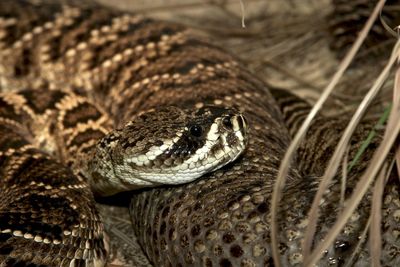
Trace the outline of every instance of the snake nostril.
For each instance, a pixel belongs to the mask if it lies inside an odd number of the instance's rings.
[[[231,119],[232,116],[227,116],[223,118],[222,122],[225,127],[229,129],[232,129],[233,127],[233,125]]]

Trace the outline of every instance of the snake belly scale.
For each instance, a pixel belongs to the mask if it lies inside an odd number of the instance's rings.
[[[130,208],[134,229],[146,255],[155,266],[268,266],[273,264],[269,243],[269,199],[280,162],[291,137],[285,123],[297,114],[295,108],[279,109],[288,103],[276,101],[264,83],[244,68],[233,56],[205,40],[194,35],[182,25],[157,21],[91,4],[72,2],[66,4],[50,1],[15,1],[1,0],[0,6],[0,117],[0,266],[101,266],[105,264],[107,245],[101,220],[94,206],[93,194],[106,195],[136,187],[125,180],[134,176],[124,171],[128,168],[143,170],[136,178],[142,182],[138,187],[158,185],[152,181],[155,167],[158,173],[166,169],[162,184],[174,177],[190,177],[178,166],[201,167],[193,161],[209,159],[192,153],[203,148],[221,160],[216,166],[211,164],[185,182],[204,174],[203,178],[181,186],[172,185],[145,189],[133,194]],[[322,117],[314,126],[315,136],[307,140],[300,150],[298,163],[293,164],[281,207],[281,254],[284,265],[301,264],[301,247],[306,215],[319,172],[326,160],[322,152],[332,148],[337,138],[322,143],[327,133],[335,137],[342,122],[327,124]],[[368,219],[368,202],[363,202],[357,215],[358,221],[350,222],[320,263],[339,265],[355,246],[360,231],[359,224]],[[386,213],[385,224],[383,261],[388,265],[395,264],[399,240],[395,235],[398,185],[388,186],[383,209]],[[339,184],[334,182],[327,196],[321,229],[322,234],[332,224],[336,209],[330,202],[337,200]],[[184,148],[173,160],[160,159],[162,151],[178,151],[177,147]],[[368,247],[360,253],[360,265],[368,260]],[[292,96],[275,92],[274,96],[292,103]],[[322,153],[315,161],[302,162],[316,151]],[[129,161],[120,158],[120,154],[129,150]],[[113,165],[102,161],[107,157],[113,158]],[[127,133],[137,133],[137,127],[144,132],[125,137]],[[160,126],[152,128],[150,122],[158,122]],[[359,136],[364,136],[366,129],[360,129]],[[111,175],[115,180],[103,180]]]

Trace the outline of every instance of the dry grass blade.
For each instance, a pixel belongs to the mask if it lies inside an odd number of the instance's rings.
[[[316,248],[305,262],[305,266],[311,266],[317,263],[325,250],[331,245],[346,223],[349,218],[354,212],[359,203],[367,191],[367,190],[381,168],[386,159],[388,154],[400,132],[400,123],[396,123],[400,120],[400,99],[396,99],[393,105],[388,124],[386,128],[385,135],[380,146],[378,148],[374,154],[366,170],[361,177],[357,185],[344,210],[337,219],[334,225],[327,234],[322,242],[318,244]],[[395,47],[394,52],[388,65],[385,69],[391,64],[393,65],[395,60],[400,54],[400,40],[398,40]],[[400,76],[400,71],[398,68],[396,76],[397,80]],[[395,90],[398,90],[398,86],[395,86]]]
[[[399,51],[398,47],[400,42],[396,44],[396,45],[392,56],[382,72],[359,106],[345,130],[324,173],[323,177],[321,179],[318,190],[311,207],[309,217],[309,223],[305,235],[304,247],[305,261],[307,262],[313,239],[316,225],[317,224],[319,203],[321,202],[323,195],[337,171],[344,153],[353,133],[366,111],[368,107],[379,91],[388,76],[390,71],[398,56]]]
[[[345,196],[346,185],[347,181],[348,173],[348,156],[350,147],[348,147],[346,152],[343,158],[342,165],[342,170],[341,185],[340,204],[340,208],[342,209],[344,208]]]
[[[397,172],[399,179],[399,183],[400,181],[400,148],[399,146],[396,150],[396,154],[395,156],[396,160]]]
[[[359,36],[341,63],[337,71],[330,82],[324,90],[321,96],[312,109],[294,138],[283,158],[275,184],[271,202],[271,245],[274,262],[277,267],[281,266],[279,255],[278,240],[278,226],[277,222],[278,206],[282,190],[285,184],[285,179],[289,171],[290,164],[299,145],[303,139],[310,125],[312,120],[335,87],[352,61],[355,55],[362,44],[368,33],[368,32],[383,6],[385,2],[384,0],[380,0],[374,10],[363,29],[360,33]],[[305,246],[310,251],[312,238]]]
[[[380,221],[381,223],[381,214],[382,198],[385,181],[385,171],[387,171],[387,166],[384,166],[381,170],[375,183],[373,194],[371,212],[372,219],[370,229],[370,239],[369,239],[371,255],[372,262],[372,266],[376,267],[380,267],[381,249],[382,242],[381,241],[381,226]]]
[[[374,187],[373,195],[372,200],[371,212],[370,241],[370,247],[372,263],[372,266],[377,267],[381,266],[380,264],[382,244],[381,239],[382,238],[381,231],[381,214],[382,198],[385,184],[389,177],[394,166],[395,160],[392,161],[388,168],[385,165],[380,172]]]
[[[400,105],[399,103],[400,99],[400,67],[398,66],[398,67],[395,78],[395,84],[394,88],[395,88],[393,95],[393,103]],[[397,172],[400,179],[400,147],[397,147],[395,153],[395,157],[397,169]],[[398,65],[400,64],[400,58],[398,58]],[[396,106],[398,107],[395,107],[398,111],[399,107],[400,106]],[[389,123],[391,123],[390,120]]]
[[[242,21],[241,19],[242,23],[242,28],[246,28],[245,21],[245,9],[244,4],[242,0],[239,0],[241,11],[242,17]]]
[[[398,38],[398,33],[397,33],[387,24],[382,15],[382,9],[380,12],[380,20],[382,24],[386,31],[392,35],[393,36],[397,38]]]
[[[354,192],[348,202],[348,204],[322,242],[318,244],[316,248],[305,263],[306,266],[311,266],[317,263],[317,262],[323,254],[324,251],[330,246],[346,223],[349,218],[354,212],[359,203],[366,192],[372,181],[377,174],[384,162],[400,131],[400,124],[398,124],[393,127],[391,132],[387,136],[377,150],[373,157],[369,166],[365,172],[362,176],[355,189]],[[396,116],[400,116],[399,112]]]
[[[353,133],[357,125],[358,125],[368,106],[372,101],[378,92],[387,76],[391,67],[394,62],[392,56],[392,64],[388,64],[374,85],[359,106],[342,136],[326,169],[322,179],[310,210],[308,228],[307,226],[303,248],[305,261],[307,262],[310,253],[318,218],[318,205],[322,199],[323,195],[335,174],[336,174],[338,168],[342,157]],[[376,6],[352,48],[360,41],[364,39],[377,17],[385,2],[382,0]]]
[[[382,199],[385,182],[388,178],[395,162],[393,161],[389,168],[382,168],[381,172],[376,182],[376,186],[374,188],[371,211],[372,215],[372,220],[370,230],[370,247],[372,263],[372,266],[376,267],[380,267],[381,251],[381,209]],[[385,137],[388,137],[388,132],[392,130],[400,119],[400,59],[400,54],[397,60],[397,70],[396,70],[394,87],[393,96],[393,110],[390,116]],[[385,178],[384,170],[386,169],[386,176]],[[398,154],[398,148],[395,154]]]

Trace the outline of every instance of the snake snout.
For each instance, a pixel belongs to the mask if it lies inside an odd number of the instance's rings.
[[[238,128],[239,128],[238,130],[242,132],[247,144],[247,137],[249,129],[249,125],[246,118],[243,114],[239,114],[237,117]]]
[[[232,116],[230,119],[232,123],[233,127],[233,129],[235,132],[238,131],[243,131],[241,132],[247,133],[248,127],[248,125],[246,120],[244,116],[245,115],[239,114]]]
[[[232,114],[225,116],[222,120],[222,124],[225,129],[228,133],[228,139],[227,137],[228,145],[231,146],[237,146],[239,141],[244,147],[247,143],[248,128],[248,124],[246,119],[244,115],[240,113],[236,113],[238,114]],[[229,139],[229,136],[233,136],[231,137]],[[236,138],[231,138],[234,137]]]
[[[248,128],[248,124],[246,119],[244,115],[240,113],[236,114],[230,114],[225,116],[222,120],[222,125],[228,130],[232,130],[235,132],[240,131],[247,132]]]

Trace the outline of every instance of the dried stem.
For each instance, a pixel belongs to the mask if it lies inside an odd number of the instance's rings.
[[[305,262],[307,262],[310,253],[318,218],[319,204],[325,191],[336,173],[341,161],[341,159],[347,147],[353,132],[359,123],[367,108],[377,94],[388,74],[391,67],[391,64],[390,67],[386,67],[380,76],[359,106],[342,136],[326,169],[311,207],[309,217],[309,223],[305,235],[303,250]],[[376,6],[352,47],[351,50],[344,60],[345,61],[352,51],[355,50],[351,58],[353,58],[356,52],[364,40],[377,17],[385,2],[384,0],[381,0]]]
[[[371,16],[370,17],[367,22],[356,41],[353,45],[350,50],[341,63],[337,71],[328,85],[323,92],[320,98],[316,103],[305,120],[294,138],[287,151],[280,166],[278,176],[274,186],[274,190],[272,195],[271,208],[271,245],[274,262],[277,267],[281,266],[279,255],[278,240],[278,226],[277,222],[278,206],[282,190],[284,187],[290,164],[300,143],[303,139],[313,119],[328,97],[338,83],[344,72],[349,66],[367,35],[369,30],[379,13],[384,4],[385,0],[380,0]],[[310,251],[312,239],[309,238],[308,243],[304,244],[306,249],[305,255]],[[315,225],[311,229],[312,234],[315,230]]]
[[[345,208],[342,213],[337,219],[334,226],[330,230],[324,239],[316,248],[313,252],[310,257],[306,257],[305,262],[307,266],[315,264],[322,255],[324,251],[330,246],[360,202],[366,191],[382,165],[386,156],[392,145],[396,136],[392,135],[400,130],[400,124],[392,127],[392,132],[389,132],[389,121],[384,139],[374,155],[367,169],[361,178]],[[388,63],[360,105],[345,131],[330,161],[320,184],[311,209],[309,217],[309,224],[304,238],[311,244],[318,216],[318,204],[323,194],[330,182],[336,171],[338,163],[334,161],[340,161],[340,158],[347,145],[353,131],[364,113],[365,109],[373,99],[382,85],[395,61],[400,54],[399,45],[400,47],[400,41],[397,41],[393,54]],[[394,105],[391,116],[393,115]]]

